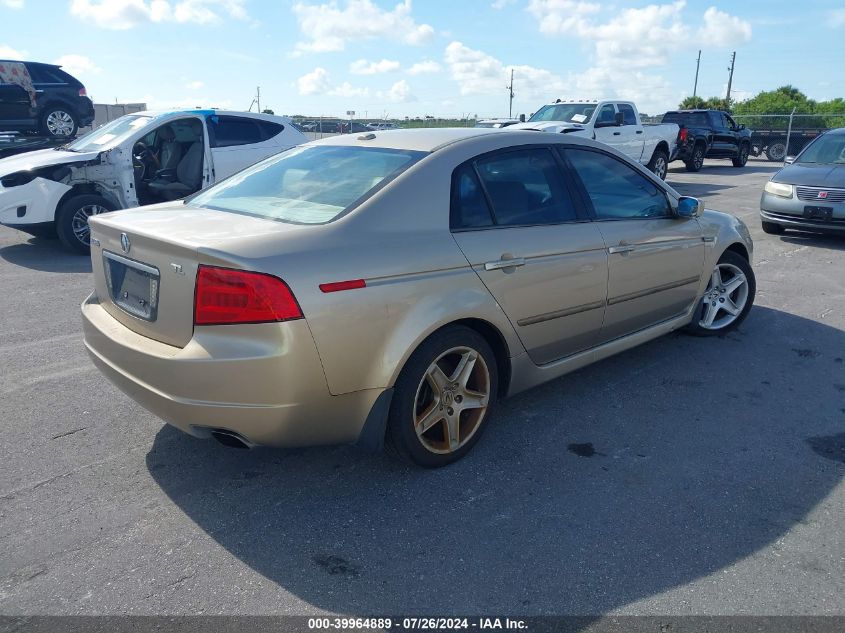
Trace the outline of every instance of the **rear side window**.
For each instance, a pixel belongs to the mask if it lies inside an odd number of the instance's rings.
[[[637,125],[637,121],[636,114],[632,106],[628,104],[618,104],[619,113],[620,111],[623,115],[623,125]]]
[[[27,68],[34,83],[45,83],[62,84],[69,83],[64,73],[55,68],[34,64],[27,64]]]
[[[263,134],[264,139],[269,139],[281,133],[284,129],[284,125],[274,122],[273,121],[261,121],[256,121],[256,123]]]
[[[632,167],[617,159],[599,152],[572,148],[568,148],[565,153],[581,182],[591,202],[598,220],[641,219],[671,217],[671,211],[667,197],[664,191]]]
[[[257,143],[263,140],[261,129],[256,121],[248,118],[236,117],[219,116],[216,123],[212,122],[210,128],[213,132],[212,147],[225,147]]]
[[[535,148],[500,153],[478,159],[473,170],[470,162],[456,170],[453,182],[453,203],[457,200],[458,206],[453,211],[453,228],[465,228],[490,226],[485,208],[492,217],[492,223],[499,226],[516,226],[554,224],[576,220],[577,214],[564,183],[557,163],[549,148]],[[474,189],[480,184],[481,190]],[[486,205],[488,200],[492,208]]]

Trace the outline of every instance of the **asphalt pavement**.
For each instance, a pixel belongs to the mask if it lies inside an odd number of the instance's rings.
[[[439,615],[753,614],[845,614],[845,253],[845,239],[796,234],[764,236],[757,217],[760,189],[777,167],[759,160],[737,170],[726,161],[708,161],[701,173],[691,174],[674,162],[667,178],[677,190],[745,219],[755,239],[756,306],[736,333],[711,339],[672,334],[503,402],[484,438],[466,459],[444,470],[424,471],[349,447],[241,451],[182,435],[145,411],[100,376],[83,352],[79,305],[91,288],[89,261],[63,251],[56,240],[38,239],[0,228],[0,614],[310,614],[315,613]]]

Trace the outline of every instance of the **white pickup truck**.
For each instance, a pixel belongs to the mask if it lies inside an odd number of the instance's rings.
[[[557,101],[540,107],[526,122],[508,126],[508,130],[530,129],[555,133],[570,133],[589,137],[611,146],[647,167],[661,179],[665,179],[669,162],[676,156],[679,126],[675,124],[658,124],[642,125],[636,106],[631,102],[614,100],[600,101]]]

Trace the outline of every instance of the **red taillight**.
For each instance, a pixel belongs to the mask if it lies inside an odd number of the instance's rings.
[[[325,283],[318,286],[323,293],[328,293],[347,290],[363,288],[366,287],[366,283],[364,279],[357,279],[355,280],[350,280],[338,282]]]
[[[688,137],[688,130],[685,128],[681,128],[679,134],[679,140],[682,142],[686,142],[686,141]]]
[[[83,87],[79,89],[78,94],[79,97],[87,97],[87,93],[86,88]]]
[[[285,282],[274,276],[268,274],[200,265],[198,271],[195,291],[194,318],[194,325],[215,325],[247,323],[277,322],[303,318],[302,312],[292,292]]]

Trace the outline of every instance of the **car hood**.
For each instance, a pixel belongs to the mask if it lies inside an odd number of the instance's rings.
[[[42,167],[87,161],[96,157],[100,152],[73,152],[57,149],[45,149],[25,153],[5,158],[0,160],[0,177],[13,173]]]
[[[536,130],[546,132],[559,133],[583,131],[586,129],[583,125],[561,121],[538,121],[534,122],[527,122],[510,125],[502,129],[511,130]]]
[[[845,188],[845,164],[804,164],[796,163],[785,167],[775,174],[772,179],[775,182],[804,186]]]

